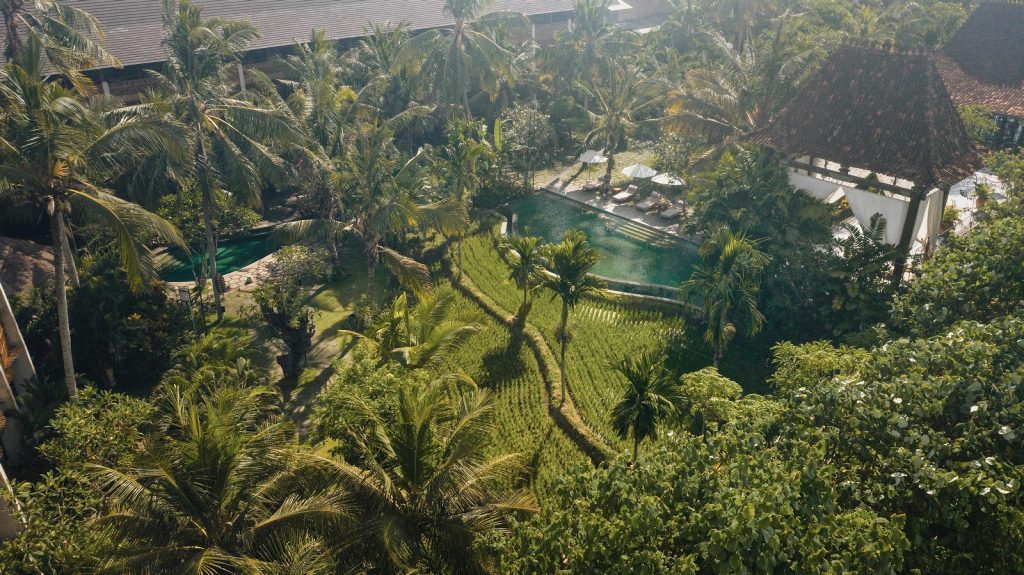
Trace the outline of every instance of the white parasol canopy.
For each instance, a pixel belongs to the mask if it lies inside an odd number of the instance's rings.
[[[593,150],[586,150],[579,156],[578,160],[583,163],[588,164],[599,164],[607,162],[608,158],[602,155],[599,151]]]
[[[622,173],[628,177],[633,178],[638,178],[643,179],[650,178],[656,175],[657,171],[649,167],[642,164],[634,164],[623,169]]]
[[[657,175],[652,178],[652,182],[668,186],[680,186],[685,185],[684,181],[666,173],[662,173]]]

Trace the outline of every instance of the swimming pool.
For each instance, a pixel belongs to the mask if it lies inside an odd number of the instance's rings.
[[[550,242],[557,242],[567,229],[579,229],[585,232],[591,244],[598,248],[602,257],[593,270],[596,275],[615,280],[665,286],[676,288],[691,275],[694,264],[698,261],[697,246],[680,238],[676,238],[621,217],[594,210],[546,192],[542,192],[510,203],[509,208],[517,216],[516,231],[522,235],[539,236]]]
[[[261,259],[275,250],[274,246],[268,241],[269,233],[258,234],[220,240],[217,249],[217,263],[218,273],[222,275],[238,270]],[[187,256],[176,251],[161,261],[162,265],[160,276],[162,280],[170,282],[182,282],[194,280],[193,267],[200,269],[202,259],[207,255],[205,251],[193,253],[191,263]]]

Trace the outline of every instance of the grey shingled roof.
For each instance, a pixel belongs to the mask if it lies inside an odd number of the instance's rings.
[[[451,17],[443,13],[443,0],[199,0],[204,17],[217,17],[250,21],[258,27],[261,37],[251,44],[250,49],[262,49],[292,45],[295,41],[308,39],[312,30],[324,28],[327,38],[335,40],[362,36],[365,25],[369,22],[407,23],[414,29],[425,29],[443,26],[452,23]],[[126,66],[159,62],[165,59],[162,44],[162,0],[74,0],[74,5],[94,15],[101,23],[106,33],[107,49]],[[485,9],[489,12],[514,11],[532,15],[572,11],[573,0],[495,0]]]

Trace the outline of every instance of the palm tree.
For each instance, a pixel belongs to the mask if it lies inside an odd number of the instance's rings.
[[[681,85],[672,90],[667,97],[664,125],[669,131],[691,134],[705,138],[710,146],[697,156],[697,161],[714,158],[744,136],[767,124],[783,106],[812,61],[816,48],[801,45],[794,32],[783,27],[785,20],[780,18],[776,33],[771,37],[755,42],[749,42],[740,50],[719,34],[710,32],[711,45],[717,52],[716,65],[688,70]]]
[[[65,272],[77,279],[77,270],[67,237],[68,219],[74,212],[101,221],[112,232],[131,286],[137,289],[155,277],[151,254],[145,243],[155,237],[184,247],[184,241],[171,224],[136,205],[119,199],[99,183],[125,172],[144,155],[160,153],[180,158],[185,153],[179,144],[180,127],[148,112],[145,106],[126,109],[93,110],[82,103],[79,93],[65,88],[58,82],[41,81],[42,47],[36,37],[30,37],[16,62],[7,63],[0,75],[0,199],[49,219],[54,258],[55,292],[65,384],[70,397],[74,398],[77,391],[71,345]]]
[[[680,402],[679,385],[664,366],[665,355],[646,350],[635,356],[627,356],[610,366],[626,379],[627,385],[623,397],[612,409],[612,426],[618,436],[625,441],[631,434],[633,439],[632,465],[636,466],[639,444],[647,438],[656,439],[658,427],[665,419],[676,413]]]
[[[744,320],[748,336],[757,334],[763,325],[764,317],[757,307],[757,296],[760,285],[760,274],[769,261],[767,256],[742,234],[733,234],[727,226],[722,226],[715,234],[707,239],[700,249],[701,262],[695,266],[692,276],[682,284],[681,296],[686,302],[698,297],[707,323],[705,339],[714,349],[713,367],[718,368],[724,351],[736,333],[735,321]]]
[[[581,90],[588,99],[592,109],[588,111],[595,126],[586,137],[586,141],[603,140],[607,160],[604,187],[604,192],[608,194],[611,184],[611,178],[615,165],[615,154],[618,148],[625,140],[627,134],[637,126],[643,114],[660,101],[662,94],[658,83],[646,76],[639,66],[623,65],[613,61],[604,66],[602,72],[593,77],[589,83],[581,85]]]
[[[33,40],[41,46],[50,65],[68,78],[78,87],[83,87],[85,78],[78,72],[96,65],[119,66],[119,62],[103,48],[104,33],[97,20],[91,15],[65,1],[53,0],[0,0],[0,14],[3,18],[6,43],[4,47],[4,57],[7,62],[20,60],[27,45]]]
[[[283,102],[266,101],[262,106],[255,105],[243,94],[232,94],[224,80],[227,65],[238,60],[242,51],[259,34],[249,23],[216,19],[203,20],[200,8],[188,0],[166,0],[164,20],[167,60],[165,74],[156,74],[165,87],[177,116],[187,126],[192,145],[192,153],[185,174],[196,183],[201,193],[209,270],[218,317],[222,319],[221,293],[217,283],[217,232],[213,224],[218,197],[227,192],[236,200],[254,206],[261,204],[262,183],[268,178],[281,178],[286,164],[270,145],[282,146],[302,140],[302,134],[293,116]]]
[[[338,461],[331,462],[339,483],[349,490],[367,518],[360,531],[369,552],[379,555],[376,562],[388,571],[484,574],[488,572],[474,544],[475,538],[507,526],[508,519],[515,514],[537,511],[535,498],[528,492],[509,487],[526,471],[522,454],[494,454],[491,443],[495,431],[491,396],[484,390],[450,396],[443,386],[437,384],[423,387],[406,386],[399,389],[397,413],[394,421],[381,421],[377,413],[365,405],[363,416],[376,430],[367,434],[360,426],[349,432],[360,456],[361,467]]]
[[[566,400],[566,352],[569,339],[568,321],[570,313],[586,295],[599,292],[605,285],[603,281],[589,274],[600,258],[598,251],[589,245],[583,232],[579,230],[569,230],[564,233],[560,243],[551,245],[546,253],[547,265],[541,285],[552,291],[552,299],[560,298],[562,303],[561,316],[558,334],[560,345],[561,391],[561,403]]]
[[[524,324],[529,310],[529,293],[535,287],[542,276],[544,268],[544,244],[542,239],[538,237],[511,235],[501,239],[499,246],[499,253],[509,269],[509,279],[514,282],[522,291],[523,297],[518,316],[518,321]]]
[[[338,168],[339,193],[344,192],[339,199],[346,219],[317,219],[301,220],[280,225],[275,233],[280,239],[289,240],[310,237],[336,238],[350,233],[362,243],[371,286],[374,280],[376,264],[382,259],[387,267],[408,287],[416,291],[429,280],[428,270],[421,264],[385,246],[388,237],[414,229],[418,226],[448,230],[463,227],[468,217],[464,205],[449,201],[418,204],[412,193],[422,187],[417,172],[423,156],[422,152],[411,158],[405,159],[394,146],[394,128],[418,110],[410,110],[385,122],[373,121],[359,125],[352,142],[347,148]]]
[[[496,42],[488,30],[489,25],[496,20],[514,19],[521,20],[522,15],[496,14],[480,19],[481,12],[489,0],[444,0],[444,12],[454,18],[454,24],[450,27],[429,30],[414,36],[404,43],[399,55],[400,66],[405,70],[416,73],[438,103],[449,107],[453,116],[459,108],[464,118],[470,118],[469,93],[475,86],[486,92],[499,86],[498,78],[511,78],[511,55]]]
[[[448,291],[435,292],[422,295],[414,305],[410,304],[408,294],[403,293],[394,300],[390,308],[385,310],[370,323],[365,334],[344,330],[339,333],[361,338],[377,347],[381,361],[394,360],[405,366],[418,367],[440,363],[457,347],[485,326],[475,318],[467,316],[453,316],[452,309],[456,302],[455,293]]]
[[[611,0],[577,0],[574,4],[571,28],[559,33],[554,44],[540,53],[541,66],[553,83],[556,94],[562,94],[565,87],[571,87],[600,73],[600,65],[608,60],[617,58],[637,46],[637,38],[635,34],[615,25],[609,17]]]
[[[103,572],[124,573],[334,573],[333,551],[326,543],[326,535],[342,526],[349,513],[342,491],[304,481],[320,462],[298,445],[293,425],[280,413],[278,393],[270,387],[245,385],[227,378],[203,384],[185,381],[157,390],[159,413],[156,432],[144,441],[143,451],[128,471],[95,465],[87,467],[111,506],[95,521],[97,526],[111,529],[115,541]]]
[[[438,175],[454,202],[468,211],[472,198],[479,189],[481,181],[478,170],[481,163],[494,157],[494,153],[487,141],[474,139],[467,131],[469,126],[457,121],[450,129],[449,143],[432,149],[431,158]],[[457,274],[460,278],[462,273],[463,238],[465,226],[455,229],[457,249]]]

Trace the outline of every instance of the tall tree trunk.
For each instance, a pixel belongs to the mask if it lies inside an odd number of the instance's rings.
[[[568,319],[568,305],[563,301],[561,317],[560,340],[561,344],[560,357],[561,385],[561,396],[560,403],[564,404],[566,400],[567,374],[566,373],[566,352],[568,341],[567,325]]]
[[[603,187],[605,195],[610,194],[611,184],[611,179],[615,163],[615,148],[618,144],[613,137],[609,136],[606,142],[607,146],[606,154],[608,159],[605,172],[605,182],[603,183]]]
[[[458,267],[457,278],[462,279],[463,256],[463,235],[461,231],[460,231],[456,239],[457,243],[457,251]]]
[[[222,320],[224,314],[221,299],[221,294],[217,279],[218,276],[216,254],[217,249],[212,219],[212,202],[207,202],[204,198],[204,204],[203,215],[210,274],[210,278],[213,290],[214,302],[218,320]]]
[[[367,257],[367,290],[371,297],[373,297],[373,290],[375,283],[375,269],[377,261],[377,247],[376,243],[372,243],[366,247],[368,248],[365,256]]]
[[[61,236],[61,244],[65,265],[70,278],[71,285],[75,288],[80,288],[80,280],[75,259],[66,233]]]
[[[7,62],[14,60],[17,56],[22,44],[18,27],[17,14],[22,10],[23,0],[7,0],[3,5],[2,11],[7,38],[7,42],[4,48],[4,57]]]
[[[632,463],[633,467],[636,467],[638,457],[638,453],[639,437],[637,431],[637,426],[634,426],[633,433],[633,448]]]
[[[723,350],[721,345],[716,345],[715,348],[713,362],[713,367],[717,370],[720,365],[720,361],[723,354]]]
[[[64,234],[64,227],[63,216],[54,198],[50,196],[47,206],[51,229],[55,279],[55,295],[57,303],[59,334],[64,373],[64,381],[70,399],[74,400],[77,395],[77,389],[71,344],[70,326],[65,278],[64,253],[61,244],[61,239]]]

